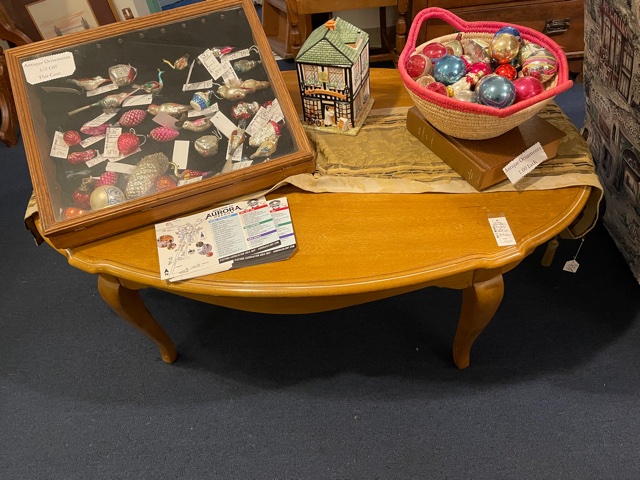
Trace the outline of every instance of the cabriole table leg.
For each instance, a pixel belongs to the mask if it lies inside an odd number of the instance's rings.
[[[456,366],[461,369],[469,366],[470,360],[470,350],[475,340],[489,323],[495,314],[502,300],[504,292],[503,278],[501,274],[485,281],[477,282],[463,290],[463,297],[461,313],[453,346],[453,356]]]
[[[177,354],[175,346],[170,338],[145,307],[138,291],[124,287],[116,277],[105,274],[98,274],[98,289],[104,301],[122,318],[149,337],[159,348],[163,361],[168,363],[172,363],[176,360]]]

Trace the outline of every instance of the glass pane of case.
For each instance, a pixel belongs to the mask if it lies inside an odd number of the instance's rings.
[[[27,93],[29,114],[33,120],[46,183],[56,221],[64,220],[259,164],[295,152],[298,146],[286,122],[243,9],[234,7],[168,22],[28,57],[21,59],[22,74]]]

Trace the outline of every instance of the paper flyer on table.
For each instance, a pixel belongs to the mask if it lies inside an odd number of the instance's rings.
[[[234,263],[246,257],[271,248],[279,247],[281,243],[269,206],[264,196],[212,209],[211,210],[161,223],[155,226],[161,278],[173,281],[191,278],[234,268]]]

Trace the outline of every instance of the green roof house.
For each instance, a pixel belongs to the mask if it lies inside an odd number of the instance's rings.
[[[320,128],[329,128],[333,130],[342,131],[361,126],[364,121],[373,101],[370,96],[369,69],[369,34],[338,17],[335,17],[313,31],[302,46],[296,58],[297,69],[304,119],[307,124]]]

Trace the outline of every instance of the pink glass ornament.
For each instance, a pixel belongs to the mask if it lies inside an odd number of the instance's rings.
[[[445,96],[449,96],[448,93],[447,87],[442,83],[438,82],[432,82],[425,87],[426,89]]]
[[[470,73],[475,73],[473,74],[481,73],[484,75],[488,75],[492,73],[492,71],[491,67],[488,63],[482,62],[474,62],[467,68],[467,72]]]
[[[433,42],[428,44],[424,46],[421,53],[427,56],[433,61],[442,57],[447,54],[447,48],[441,43],[437,42]]]
[[[534,77],[530,76],[525,76],[515,79],[513,83],[514,84],[516,97],[515,98],[515,102],[519,102],[533,97],[543,92],[544,88],[542,82],[538,79]]]

